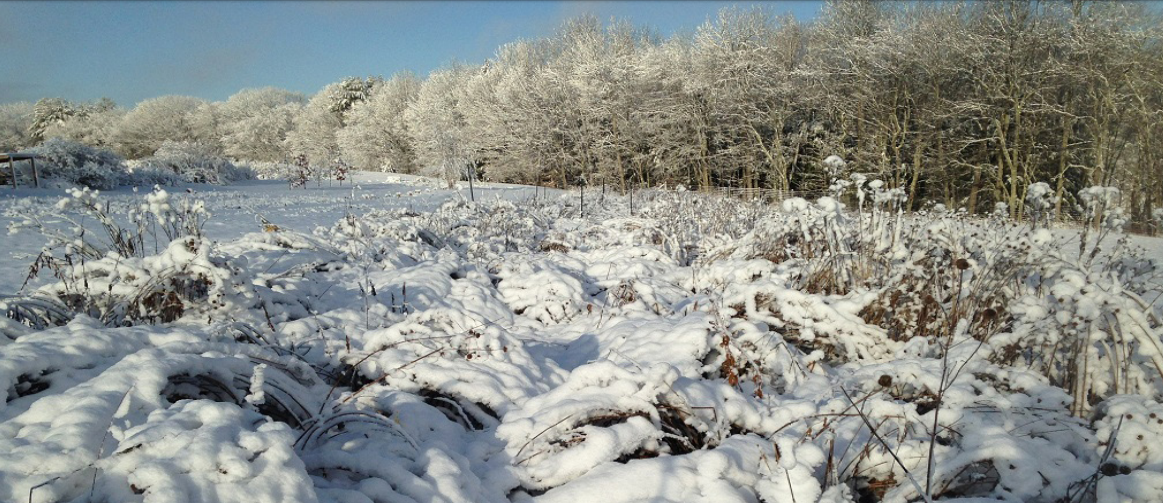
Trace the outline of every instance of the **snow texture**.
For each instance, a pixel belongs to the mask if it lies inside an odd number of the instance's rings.
[[[790,199],[775,207],[682,191],[639,191],[633,215],[624,197],[590,191],[583,218],[578,194],[492,184],[476,185],[476,203],[439,180],[357,173],[353,185],[289,190],[283,182],[245,181],[233,186],[145,191],[22,192],[0,200],[6,225],[0,328],[0,501],[299,502],[821,502],[954,500],[1049,501],[1158,501],[1163,499],[1163,451],[1153,442],[1163,431],[1163,332],[1158,240],[1122,235],[1111,190],[1089,189],[1080,199],[1106,229],[1089,233],[943,211],[904,214],[899,193],[855,174],[818,200]],[[104,238],[103,224],[144,238],[129,248]],[[1034,188],[1028,208],[1048,209],[1049,187]],[[33,259],[44,266],[24,285]],[[91,218],[106,206],[115,218]]]

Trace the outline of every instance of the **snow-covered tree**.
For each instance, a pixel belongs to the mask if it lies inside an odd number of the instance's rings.
[[[409,173],[414,170],[415,157],[404,119],[404,112],[419,93],[421,82],[413,73],[405,72],[395,76],[374,88],[368,98],[352,105],[346,116],[345,125],[337,134],[337,143],[340,153],[355,166],[362,169]]]
[[[6,152],[15,151],[30,146],[33,142],[29,129],[33,122],[33,113],[34,105],[27,102],[15,102],[17,103],[0,104],[0,151]]]
[[[524,182],[546,180],[545,175],[556,153],[550,146],[550,136],[544,133],[549,130],[549,115],[546,98],[546,82],[543,76],[544,67],[549,57],[550,46],[546,41],[518,41],[502,47],[483,69],[470,77],[464,88],[464,94],[457,104],[466,121],[466,136],[476,154],[478,162],[487,164],[486,176],[492,180]]]
[[[312,164],[327,165],[340,153],[336,135],[344,125],[346,115],[354,104],[363,101],[379,81],[370,78],[366,81],[358,78],[349,78],[342,81],[327,85],[313,96],[298,112],[294,117],[292,130],[287,133],[285,143],[287,150],[293,155],[306,154]]]
[[[192,115],[206,102],[202,99],[186,96],[169,95],[150,99],[141,102],[125,115],[113,135],[114,144],[121,154],[129,158],[137,158],[151,155],[166,141],[197,141],[201,133],[195,126]]]
[[[379,77],[370,77],[363,79],[356,77],[348,77],[339,82],[337,86],[327,88],[331,111],[343,117],[354,105],[368,99],[376,87],[382,83],[383,79]]]
[[[293,161],[294,168],[290,173],[287,179],[290,188],[305,188],[307,183],[311,178],[311,171],[310,162],[306,154],[298,154]]]
[[[465,176],[474,161],[467,134],[465,117],[457,107],[466,82],[476,70],[465,66],[456,66],[432,72],[420,88],[416,98],[405,111],[405,118],[415,145],[421,173],[442,178],[451,185]]]
[[[74,113],[63,120],[49,124],[42,133],[45,138],[57,137],[75,141],[96,147],[108,148],[112,146],[115,131],[126,114],[126,110],[116,106],[111,100],[104,99],[96,103],[78,106]]]
[[[284,156],[284,140],[294,124],[293,119],[307,100],[302,94],[272,87],[241,90],[215,108],[224,153],[237,159],[268,161],[281,160]]]
[[[33,109],[32,120],[28,133],[34,142],[38,142],[44,139],[44,132],[49,126],[63,122],[78,112],[77,107],[71,103],[61,98],[44,98],[37,101]]]

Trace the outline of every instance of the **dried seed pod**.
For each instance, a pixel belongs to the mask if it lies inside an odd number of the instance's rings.
[[[1103,475],[1108,477],[1118,475],[1119,468],[1116,464],[1107,462],[1101,466],[1100,471]]]
[[[986,308],[982,313],[982,322],[989,322],[995,319],[997,315],[997,311],[991,308]]]

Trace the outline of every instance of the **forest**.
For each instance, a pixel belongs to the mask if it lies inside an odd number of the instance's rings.
[[[1154,208],[1163,205],[1163,51],[1159,9],[1142,2],[1022,1],[881,2],[845,0],[826,2],[817,17],[807,22],[775,14],[778,4],[725,9],[699,27],[665,37],[631,21],[582,16],[565,21],[551,36],[508,43],[482,64],[452,63],[423,77],[410,73],[341,79],[310,96],[271,87],[243,90],[219,103],[189,96],[160,96],[125,109],[109,100],[73,102],[60,98],[0,105],[0,151],[16,151],[58,136],[134,159],[152,156],[166,142],[191,143],[234,159],[287,163],[304,156],[317,171],[338,163],[357,169],[569,187],[600,186],[620,191],[658,185],[705,190],[726,188],[810,197],[824,194],[834,179],[858,172],[884,181],[888,188],[903,191],[909,211],[939,205],[972,213],[1007,212],[1012,218],[1025,215],[1029,186],[1042,181],[1053,192],[1053,218],[1078,218],[1077,192],[1092,186],[1117,187],[1132,230],[1149,228]],[[824,163],[833,154],[846,162]]]

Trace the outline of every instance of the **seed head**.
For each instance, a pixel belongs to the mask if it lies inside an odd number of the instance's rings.
[[[1119,467],[1113,463],[1106,463],[1101,466],[1100,470],[1103,475],[1108,477],[1117,475],[1119,471]]]

